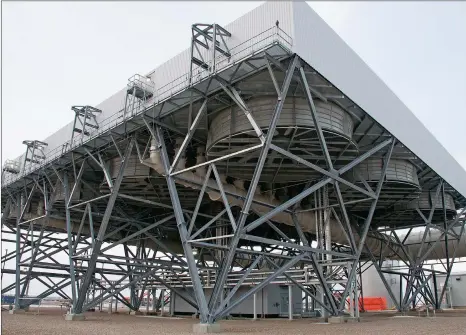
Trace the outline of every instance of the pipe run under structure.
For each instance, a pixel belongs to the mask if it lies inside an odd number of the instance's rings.
[[[234,33],[216,24],[195,24],[193,30],[189,74],[173,83],[170,89],[155,84],[157,71],[147,76],[133,76],[119,98],[124,108],[104,120],[105,106],[79,108],[79,120],[90,118],[86,130],[75,127],[57,152],[42,143],[40,159],[30,159],[22,169],[5,169],[2,181],[2,240],[16,244],[15,250],[2,256],[2,263],[12,265],[6,272],[14,275],[13,282],[3,288],[2,293],[15,289],[15,310],[26,308],[35,301],[26,297],[31,283],[39,283],[46,288],[36,299],[56,294],[73,302],[67,318],[74,319],[110,298],[136,312],[142,305],[147,290],[163,289],[195,309],[202,325],[212,325],[249,301],[270,284],[295,286],[326,316],[358,315],[357,300],[361,293],[361,276],[367,266],[375,267],[398,310],[404,312],[421,296],[423,301],[439,308],[445,292],[426,284],[440,272],[449,275],[456,259],[466,255],[465,214],[466,198],[382,125],[321,74],[293,46],[293,40],[278,25],[234,46]],[[410,270],[403,274],[407,284],[404,296],[395,296],[384,277],[386,260],[402,262]],[[431,259],[444,259],[446,271],[437,271],[426,265]],[[57,255],[67,255],[65,263],[56,260]],[[129,300],[122,293],[130,291]]]

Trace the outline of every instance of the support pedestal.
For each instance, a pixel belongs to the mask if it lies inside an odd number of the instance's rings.
[[[197,334],[216,333],[220,333],[221,329],[220,324],[216,323],[210,324],[204,324],[200,323],[198,324],[194,324],[193,327],[193,333]]]
[[[68,321],[84,321],[85,319],[85,318],[84,314],[65,314],[65,320]]]
[[[332,316],[328,318],[328,323],[332,324],[339,323],[352,323],[359,322],[359,318],[346,316]]]
[[[9,314],[25,314],[27,310],[25,309],[11,309],[10,311],[9,309]]]
[[[346,317],[346,322],[349,323],[355,323],[360,322],[360,318],[354,317],[348,317],[347,319]]]

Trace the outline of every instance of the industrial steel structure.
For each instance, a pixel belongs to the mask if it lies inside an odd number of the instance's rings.
[[[2,176],[2,231],[4,240],[15,241],[17,249],[2,257],[2,263],[15,258],[17,267],[3,271],[15,274],[15,283],[3,289],[2,293],[15,288],[15,310],[24,309],[35,301],[23,299],[31,281],[38,281],[49,287],[38,298],[55,293],[72,300],[70,320],[111,297],[138,311],[146,290],[165,289],[197,310],[201,324],[211,325],[252,297],[256,316],[256,295],[270,284],[290,285],[289,305],[292,310],[292,288],[302,290],[307,311],[319,308],[324,316],[359,315],[360,275],[367,266],[375,267],[399,311],[406,311],[420,298],[438,308],[446,289],[439,291],[426,285],[441,272],[449,276],[455,259],[466,254],[465,232],[466,172],[379,79],[304,2],[267,2],[229,25],[193,24],[191,48],[148,74],[131,77],[126,88],[97,106],[74,106],[75,121],[43,141],[26,141],[26,154],[4,164]],[[383,274],[388,272],[406,279],[405,295],[395,296]],[[403,273],[384,267],[384,260],[396,259],[410,269]],[[431,259],[445,259],[445,271],[436,271],[424,264]],[[65,265],[53,257],[62,251],[69,255]],[[131,301],[124,299],[122,290],[131,289]],[[71,296],[62,290],[71,286]]]

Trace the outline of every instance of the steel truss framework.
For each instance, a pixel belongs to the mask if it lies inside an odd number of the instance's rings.
[[[439,242],[448,250],[445,272],[449,276],[456,257],[456,249],[450,251],[451,242],[460,243],[464,228],[464,211],[452,218],[446,212],[445,191],[455,192],[420,161],[419,168],[429,179],[422,184],[430,191],[435,189],[435,199],[441,198],[443,211],[441,225],[434,206],[427,215],[418,208],[419,221],[426,227],[421,247],[414,259],[408,249],[406,234],[402,241],[396,232],[401,226],[395,221],[385,229],[386,234],[372,224],[378,212],[388,166],[393,157],[410,155],[406,148],[368,116],[359,114],[340,103],[359,123],[355,133],[365,123],[371,124],[360,138],[360,150],[355,152],[347,146],[336,160],[333,152],[335,148],[329,145],[315,106],[315,100],[336,100],[335,96],[324,93],[314,79],[318,74],[298,56],[274,44],[273,49],[262,50],[232,67],[228,77],[213,72],[203,83],[191,86],[186,92],[125,119],[124,128],[117,128],[69,152],[2,189],[8,195],[3,203],[2,230],[4,241],[14,241],[17,249],[2,257],[2,263],[15,258],[16,268],[3,270],[15,275],[15,283],[3,288],[2,293],[15,289],[15,309],[26,308],[36,301],[27,298],[27,289],[33,279],[43,284],[47,289],[35,297],[39,300],[54,293],[72,301],[71,313],[80,314],[112,298],[133,310],[139,310],[147,290],[155,297],[155,288],[165,288],[198,310],[201,323],[212,323],[228,315],[240,304],[270,283],[284,281],[299,287],[326,316],[343,314],[348,304],[352,316],[359,314],[358,297],[362,294],[360,276],[366,266],[375,266],[399,311],[405,311],[420,297],[439,308],[446,287],[439,293],[428,285],[431,278],[436,282],[437,271],[425,268],[426,261]],[[199,131],[216,110],[237,106],[251,124],[253,145],[242,148],[235,147],[185,167],[189,152],[206,143]],[[276,130],[286,99],[298,93],[306,100],[315,129],[314,150],[312,155],[302,156],[292,150],[293,138],[286,146],[276,140]],[[296,164],[306,169],[312,177],[279,205],[261,202],[255,196],[261,189],[263,172],[271,156],[281,159],[276,174],[283,164]],[[268,127],[261,128],[250,111],[247,100],[251,94],[236,89],[237,83],[254,73],[268,74],[277,101]],[[247,154],[254,156],[253,174],[243,195],[227,189],[222,172],[226,164]],[[408,283],[403,297],[395,297],[384,276],[383,260],[394,258],[401,259],[410,271],[398,274]],[[379,179],[373,186],[362,179],[363,188],[344,176],[370,157],[380,157],[383,163]],[[124,176],[132,158],[160,173],[146,187],[133,193]],[[300,203],[307,197],[314,199],[314,205],[304,210],[315,213],[319,226],[313,234],[305,230],[299,219]],[[347,243],[334,243],[327,228],[330,217],[338,221]],[[175,127],[176,111],[183,106],[190,106],[188,127]],[[279,214],[291,217],[294,226],[279,225],[275,219]],[[187,172],[207,170],[203,178],[187,179]],[[352,211],[355,202],[367,202],[367,212]],[[377,253],[367,242],[368,237],[381,243]],[[301,281],[292,276],[297,269],[307,269]],[[436,240],[427,239],[432,229],[442,232]],[[112,170],[105,161],[116,156],[118,163]],[[217,194],[218,206],[213,206],[207,194]],[[245,284],[251,288],[240,296],[236,291]],[[67,263],[56,260],[58,253],[67,254]],[[126,288],[131,292],[130,302],[121,294]],[[397,199],[383,208],[384,216],[395,203]],[[159,157],[161,166],[156,166],[150,157]],[[205,26],[213,31],[214,41],[218,26]],[[457,193],[454,200],[464,205],[464,200]],[[232,205],[232,199],[240,199],[242,206]],[[206,296],[205,287],[211,287],[211,296]],[[257,205],[268,209],[264,212],[256,211]],[[176,249],[171,240],[176,240],[181,249]],[[196,103],[200,106],[196,115],[193,109]],[[370,134],[377,126],[381,133]],[[208,39],[211,34],[197,32]],[[162,303],[165,290],[157,300]],[[71,296],[64,291],[70,286]],[[125,256],[116,253],[118,247]],[[257,276],[258,270],[267,275]],[[36,208],[38,215],[30,215]]]

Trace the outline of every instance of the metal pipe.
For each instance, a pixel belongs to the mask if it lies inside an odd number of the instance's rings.
[[[293,320],[293,298],[292,285],[288,285],[288,308],[289,320]]]

